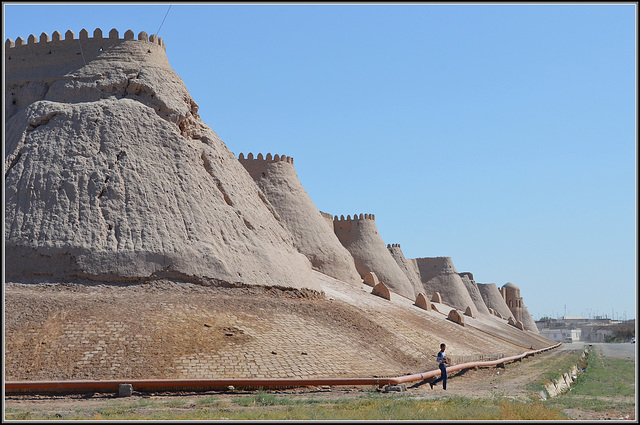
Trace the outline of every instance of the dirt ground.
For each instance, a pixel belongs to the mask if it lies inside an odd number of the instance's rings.
[[[544,369],[540,365],[555,357],[567,354],[568,350],[556,349],[521,361],[507,364],[504,368],[492,367],[466,370],[450,374],[446,392],[438,384],[432,390],[426,381],[408,382],[406,392],[384,392],[384,388],[377,389],[370,387],[308,387],[274,390],[266,390],[270,393],[304,398],[311,397],[330,400],[362,396],[371,391],[379,391],[384,394],[430,399],[457,396],[473,398],[490,398],[499,396],[525,401],[533,397],[538,398],[537,394],[526,388],[528,383],[540,379]],[[101,408],[116,397],[112,394],[96,394],[92,395],[69,395],[65,396],[29,395],[5,396],[5,408],[32,409],[54,413],[82,410],[89,411]],[[255,390],[236,390],[234,391],[211,391],[199,393],[142,393],[136,392],[127,400],[133,402],[140,399],[150,399],[161,402],[174,401],[178,398],[188,400],[180,409],[196,406],[198,399],[213,396],[222,401],[231,401],[235,398],[244,397],[255,394]],[[595,420],[635,420],[635,412],[622,412],[608,411],[598,412],[576,408],[565,411],[572,420],[590,421]]]

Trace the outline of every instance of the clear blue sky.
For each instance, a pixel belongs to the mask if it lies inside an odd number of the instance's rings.
[[[169,4],[13,5],[4,3],[4,39],[68,30],[95,29],[158,33],[165,40],[170,65],[183,80],[200,108],[201,117],[235,153],[268,152],[293,156],[300,180],[319,210],[333,214],[373,213],[384,243],[400,243],[406,258],[450,256],[459,272],[471,271],[478,283],[517,284],[533,317],[567,315],[636,317],[637,251],[636,4],[517,4],[481,5],[431,4],[282,4]]]

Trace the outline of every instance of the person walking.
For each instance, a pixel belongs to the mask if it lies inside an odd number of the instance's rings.
[[[443,342],[440,346],[440,350],[437,355],[437,360],[438,366],[441,372],[440,377],[437,379],[429,383],[432,390],[434,385],[441,381],[443,385],[443,390],[446,390],[447,379],[447,375],[446,366],[448,363],[446,356],[445,349],[446,351],[446,346]]]

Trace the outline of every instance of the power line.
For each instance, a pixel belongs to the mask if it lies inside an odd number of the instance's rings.
[[[165,21],[170,9],[171,9],[171,5],[170,5],[163,19],[157,32],[156,31],[156,36],[159,37],[159,33]]]
[[[85,66],[87,65],[86,62],[83,52],[82,46],[81,43],[80,36],[78,39],[81,53],[83,61]]]

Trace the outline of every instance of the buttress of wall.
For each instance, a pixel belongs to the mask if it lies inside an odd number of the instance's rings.
[[[540,333],[535,322],[533,318],[530,314],[527,308],[523,302],[522,313],[522,319],[521,321],[526,329],[530,331],[538,334]]]
[[[330,230],[333,232],[333,215],[331,214],[320,211],[321,216],[322,216]]]
[[[509,319],[507,318],[513,315],[504,300],[496,284],[494,283],[483,284],[481,283],[477,283],[478,288],[487,307],[492,309],[500,314],[504,319]]]
[[[355,285],[361,285],[361,278],[356,269],[354,259],[346,248],[342,245],[333,231],[332,227],[327,226],[327,221],[316,207],[306,191],[300,182],[294,167],[292,157],[277,154],[273,156],[269,153],[265,156],[259,153],[255,159],[252,153],[247,154],[247,158],[241,153],[237,158],[251,176],[277,214],[282,225],[292,234],[296,248],[307,257],[314,269],[322,273],[348,283]]]
[[[468,272],[463,272],[459,274],[462,280],[477,308],[479,313],[484,314],[490,314],[488,308],[483,300],[477,285],[475,281],[472,274]]]
[[[411,261],[405,258],[401,248],[400,244],[388,244],[387,248],[394,259],[400,268],[405,274],[413,286],[415,294],[425,291],[424,290],[415,261]]]
[[[380,281],[392,290],[411,299],[415,299],[416,295],[412,284],[391,255],[378,232],[374,214],[355,214],[353,220],[349,214],[345,219],[344,215],[334,218],[334,231],[342,245],[346,247],[355,260],[355,266],[362,278],[369,272],[374,272]]]

